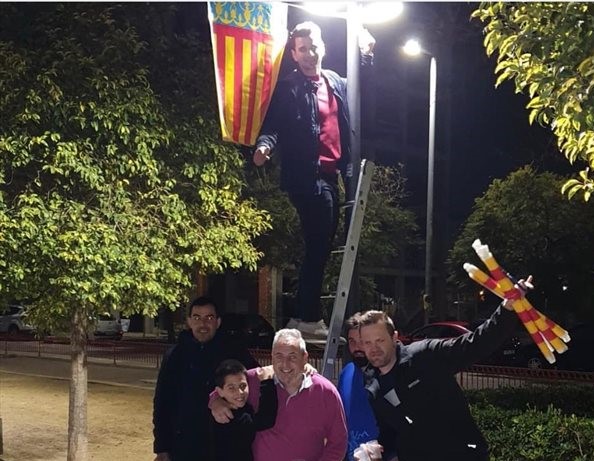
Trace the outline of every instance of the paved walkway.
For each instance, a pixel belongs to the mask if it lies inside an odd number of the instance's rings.
[[[93,362],[88,362],[88,382],[93,383],[98,383],[111,385],[154,389],[158,370],[154,368],[118,366]],[[69,359],[43,357],[43,358],[23,356],[22,355],[11,354],[7,356],[0,356],[0,373],[11,373],[68,380],[70,379],[70,363]]]

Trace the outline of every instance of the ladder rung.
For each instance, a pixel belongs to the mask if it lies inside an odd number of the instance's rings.
[[[334,254],[340,254],[345,252],[346,246],[344,245],[340,245],[342,246],[338,246],[333,249],[332,249],[331,253]]]
[[[335,299],[336,297],[336,293],[328,293],[330,294],[325,294],[321,296],[320,295],[320,299]]]
[[[339,203],[338,207],[341,208],[346,208],[353,207],[355,203],[354,199],[349,201],[347,201]]]
[[[327,342],[327,340],[325,339],[308,339],[304,338],[304,341],[309,345],[321,346],[325,346]]]

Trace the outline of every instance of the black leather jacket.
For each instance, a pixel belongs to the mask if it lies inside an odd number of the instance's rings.
[[[499,307],[493,315],[473,332],[456,338],[445,340],[433,339],[420,341],[407,346],[399,344],[397,350],[397,361],[392,370],[385,375],[379,376],[377,370],[371,369],[367,372],[367,388],[371,395],[370,401],[380,429],[379,441],[384,447],[386,452],[396,452],[400,461],[472,461],[488,459],[487,443],[472,417],[465,397],[456,380],[455,374],[493,352],[512,332],[518,321],[515,313]]]
[[[278,83],[255,147],[266,146],[273,152],[278,148],[281,158],[281,189],[293,194],[320,194],[318,145],[320,132],[318,114],[318,104],[315,86],[301,71],[295,70]],[[352,168],[349,114],[346,95],[346,80],[334,72],[323,69],[321,74],[326,80],[338,104],[338,116],[341,144],[341,156],[338,166],[345,181],[352,176]]]

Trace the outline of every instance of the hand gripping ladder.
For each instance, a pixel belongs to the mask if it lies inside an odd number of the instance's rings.
[[[360,172],[344,250],[334,305],[329,326],[328,338],[325,345],[322,368],[322,375],[328,379],[333,379],[335,369],[337,352],[343,325],[352,278],[356,259],[363,221],[373,173],[375,167],[374,163],[368,160],[362,160]]]

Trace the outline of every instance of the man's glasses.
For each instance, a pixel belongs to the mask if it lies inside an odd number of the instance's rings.
[[[204,316],[196,314],[192,314],[194,315],[191,315],[192,320],[197,321],[212,322],[216,317],[216,316],[212,314],[204,315]]]

